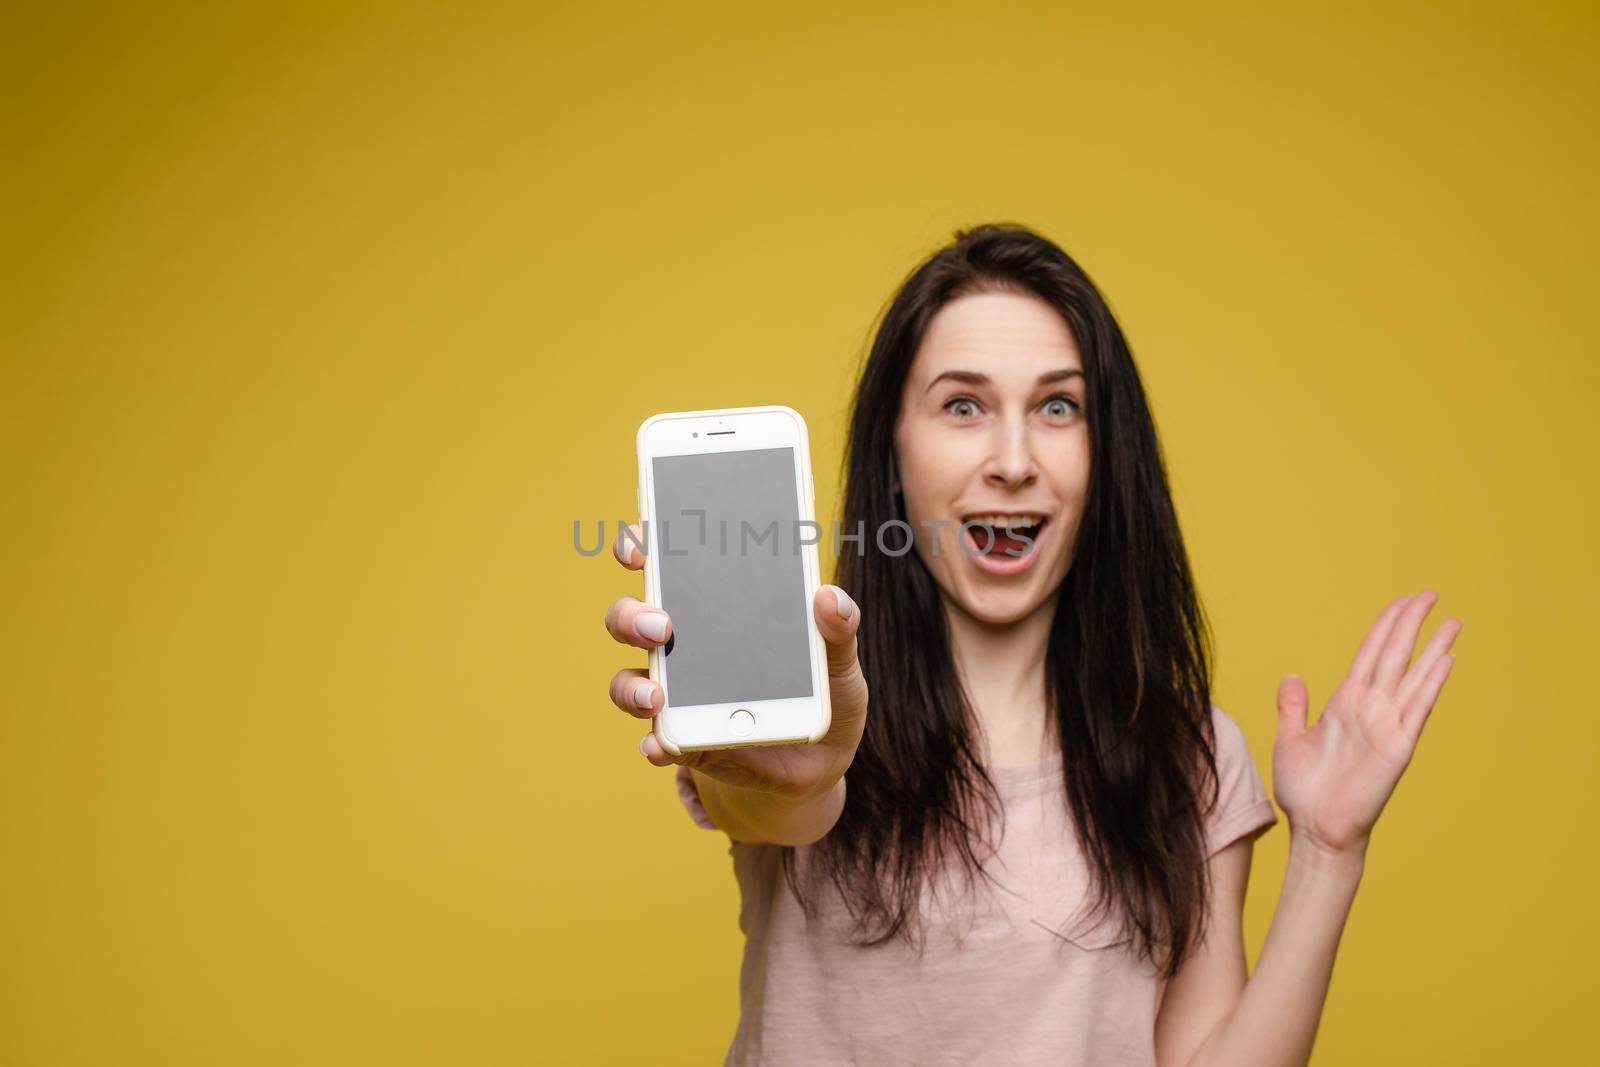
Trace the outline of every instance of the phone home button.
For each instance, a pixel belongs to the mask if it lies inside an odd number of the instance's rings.
[[[730,715],[730,731],[734,736],[743,737],[750,735],[754,730],[756,725],[755,718],[748,710],[738,709]]]

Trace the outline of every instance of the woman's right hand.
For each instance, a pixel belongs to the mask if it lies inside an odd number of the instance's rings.
[[[789,744],[689,752],[675,758],[662,749],[652,730],[641,739],[639,750],[655,766],[685,765],[730,786],[799,799],[808,798],[832,789],[852,761],[863,731],[868,704],[868,690],[856,655],[856,633],[861,618],[858,606],[837,586],[823,585],[813,597],[812,612],[826,644],[832,716],[829,732],[817,744]],[[616,641],[646,650],[664,645],[671,636],[671,622],[664,611],[626,595],[613,603],[604,618],[607,630]],[[611,679],[610,696],[616,705],[636,717],[650,720],[664,705],[664,693],[643,668],[623,668]],[[644,564],[639,527],[634,524],[613,543],[614,555],[627,570],[640,570]]]

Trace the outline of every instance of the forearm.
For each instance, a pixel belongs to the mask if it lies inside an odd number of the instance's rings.
[[[737,841],[797,846],[813,843],[831,831],[843,809],[846,787],[842,774],[831,786],[804,797],[788,797],[775,793],[736,787],[709,777],[698,771],[691,771],[703,805],[713,822]]]
[[[1257,966],[1234,1009],[1199,1048],[1188,1067],[1300,1067],[1308,1062],[1326,997],[1337,948],[1364,868],[1364,850],[1333,855],[1291,834],[1291,845],[1282,891]]]

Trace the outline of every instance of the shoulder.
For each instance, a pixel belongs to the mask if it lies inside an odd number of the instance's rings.
[[[1241,726],[1217,704],[1212,702],[1211,709],[1215,746],[1217,791],[1214,804],[1207,815],[1205,831],[1208,855],[1214,854],[1242,836],[1258,834],[1276,823],[1277,817],[1252,753],[1249,741]]]
[[[1226,745],[1230,747],[1244,746],[1249,748],[1243,731],[1236,721],[1215,702],[1210,703],[1211,719],[1219,750]]]
[[[1239,724],[1214,701],[1210,706],[1216,760],[1220,779],[1228,772],[1237,773],[1244,770],[1255,771],[1255,766],[1248,738]]]

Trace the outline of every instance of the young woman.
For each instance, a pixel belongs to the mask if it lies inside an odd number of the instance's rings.
[[[1273,788],[1290,827],[1289,863],[1256,972],[1248,974],[1240,925],[1254,837],[1277,820],[1239,728],[1210,698],[1210,646],[1141,382],[1120,328],[1091,280],[1059,247],[1019,225],[964,231],[911,274],[886,311],[859,384],[848,436],[843,531],[867,530],[859,552],[844,542],[835,585],[818,590],[812,609],[829,648],[833,727],[821,744],[687,754],[674,762],[647,733],[639,748],[652,765],[676,764],[680,796],[699,824],[729,834],[747,938],[731,1063],[1304,1065],[1307,1061],[1371,830],[1409,760],[1452,664],[1459,619],[1444,619],[1413,663],[1419,630],[1438,597],[1431,589],[1392,600],[1378,616],[1315,725],[1308,728],[1308,690],[1294,674],[1279,683]],[[605,625],[616,640],[646,650],[670,638],[666,614],[625,596],[609,609]],[[642,719],[660,710],[662,692],[631,667],[612,679],[612,701]],[[872,533],[898,518],[916,530],[915,551],[891,556]],[[615,551],[630,570],[644,561],[625,537]]]

